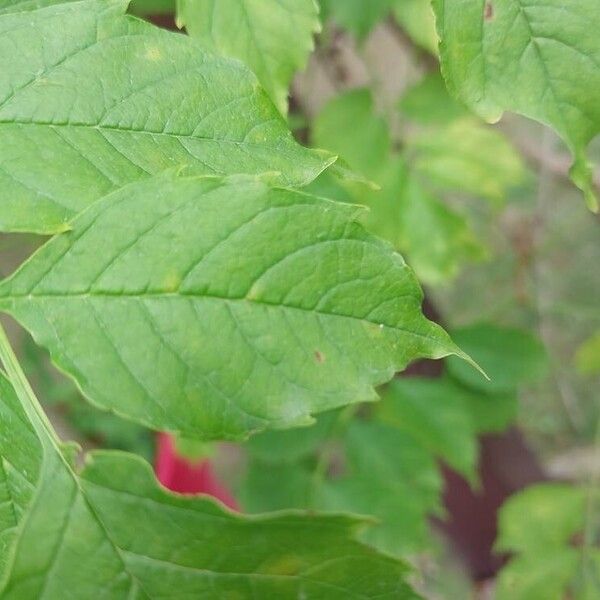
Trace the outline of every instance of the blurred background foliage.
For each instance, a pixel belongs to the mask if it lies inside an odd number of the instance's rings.
[[[487,125],[449,96],[439,71],[434,20],[429,0],[321,0],[322,29],[306,70],[294,79],[288,121],[299,141],[335,152],[359,178],[341,181],[328,170],[307,188],[313,193],[370,207],[364,224],[402,253],[425,287],[426,308],[479,363],[491,378],[487,382],[461,361],[447,360],[442,369],[427,364],[381,389],[382,402],[321,415],[311,428],[261,434],[243,445],[210,447],[184,439],[179,446],[182,453],[197,457],[211,456],[247,512],[259,512],[289,507],[349,511],[373,516],[377,522],[363,533],[364,540],[388,552],[412,558],[420,574],[418,583],[428,598],[464,598],[472,586],[437,525],[447,519],[444,469],[452,469],[479,495],[485,479],[480,462],[482,441],[517,423],[541,465],[545,477],[562,483],[540,483],[513,496],[501,510],[495,551],[513,556],[494,583],[498,599],[539,599],[600,597],[600,572],[598,482],[600,475],[600,323],[599,218],[588,211],[567,177],[569,158],[561,142],[548,129],[509,114],[494,126]],[[44,352],[22,333],[24,365],[57,425],[86,446],[103,446],[133,451],[151,459],[154,451],[154,433],[89,406],[72,383],[55,372]],[[40,243],[38,238],[7,235],[0,237],[1,273],[5,276]],[[175,2],[167,0],[134,0],[131,10],[174,28]]]

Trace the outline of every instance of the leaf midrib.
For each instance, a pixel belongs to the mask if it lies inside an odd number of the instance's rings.
[[[126,133],[148,135],[153,136],[165,136],[169,138],[180,138],[203,141],[261,148],[272,146],[281,152],[281,147],[277,144],[269,144],[265,142],[251,142],[243,140],[236,140],[224,138],[203,136],[198,136],[191,133],[178,133],[154,130],[99,125],[87,123],[61,123],[27,120],[0,120],[0,126],[7,125],[33,126],[55,128],[90,129],[100,131],[111,131],[119,133]],[[276,140],[278,141],[291,139],[291,135],[280,135]],[[276,118],[256,125],[261,126],[271,121],[276,122]],[[301,146],[299,147],[307,150],[311,150]]]
[[[162,292],[138,293],[84,292],[69,294],[62,293],[56,294],[8,294],[0,299],[0,310],[11,311],[6,305],[6,301],[57,299],[79,299],[84,300],[89,298],[132,299],[142,302],[146,299],[171,299],[175,298],[215,300],[232,303],[247,303],[269,307],[290,310],[295,310],[307,313],[352,320],[390,328],[402,333],[425,339],[432,340],[430,336],[412,331],[394,324],[385,323],[348,314],[343,314],[285,304],[281,304],[245,297],[233,298],[211,294],[198,294],[191,292]],[[413,296],[411,293],[388,299],[400,299]]]

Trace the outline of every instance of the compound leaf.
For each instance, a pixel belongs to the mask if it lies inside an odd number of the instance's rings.
[[[0,230],[52,233],[66,229],[68,219],[108,192],[171,167],[188,164],[201,174],[223,174],[275,172],[281,184],[305,185],[332,162],[332,157],[299,146],[252,73],[238,62],[208,54],[195,42],[185,35],[172,33],[125,14],[126,0],[84,0],[23,12],[0,14],[0,191]]]
[[[362,209],[283,189],[272,189],[257,180],[181,177],[171,172],[126,187],[95,203],[71,223],[72,231],[54,237],[0,287],[0,308],[15,316],[51,354],[57,366],[74,377],[87,397],[96,404],[154,428],[174,431],[193,438],[238,438],[268,427],[290,427],[311,422],[310,413],[377,398],[373,386],[383,383],[417,357],[441,357],[459,351],[441,328],[423,318],[420,308],[422,293],[412,272],[388,244],[370,235],[356,221]]]
[[[287,113],[288,90],[292,77],[296,71],[305,67],[309,55],[314,47],[313,35],[320,31],[319,12],[316,0],[178,0],[177,19],[179,26],[185,26],[188,33],[209,50],[241,60],[252,69],[282,114]]]

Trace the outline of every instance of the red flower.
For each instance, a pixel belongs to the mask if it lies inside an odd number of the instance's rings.
[[[235,500],[228,490],[219,482],[212,468],[209,460],[205,459],[194,461],[183,457],[178,454],[171,436],[160,432],[157,437],[157,450],[155,464],[155,471],[158,479],[162,485],[174,492],[196,495],[201,494],[209,495],[219,500],[232,509],[237,510],[238,506]]]

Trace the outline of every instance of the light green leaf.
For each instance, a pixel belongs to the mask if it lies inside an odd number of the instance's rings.
[[[332,162],[332,157],[300,147],[252,74],[238,62],[206,54],[201,47],[187,36],[171,33],[125,14],[126,0],[86,0],[23,13],[0,15],[0,149],[0,230],[52,233],[66,229],[70,218],[108,192],[171,167],[187,163],[203,174],[223,174],[275,172],[280,183],[295,185],[307,184]]]
[[[572,537],[583,530],[585,517],[586,492],[582,489],[559,483],[545,483],[530,487],[510,498],[501,508],[499,516],[499,535],[496,545],[497,550],[516,552],[517,554],[500,573],[497,592],[499,600],[559,600],[564,599],[567,588],[574,580],[583,563],[584,555],[581,550],[571,547]]]
[[[376,112],[370,91],[361,89],[340,95],[326,105],[315,121],[313,137],[316,143],[339,154],[347,160],[352,168],[362,173],[379,185],[380,189],[359,185],[351,186],[347,181],[345,186],[356,202],[368,206],[370,210],[364,217],[365,224],[371,231],[393,243],[395,247],[404,253],[420,279],[426,283],[438,284],[456,275],[463,261],[482,259],[486,253],[471,231],[465,218],[432,196],[418,181],[404,158],[394,154],[387,124]],[[311,186],[316,189],[331,176],[327,173]]]
[[[586,147],[600,131],[600,45],[597,33],[600,23],[597,0],[581,0],[567,3],[563,0],[541,0],[534,2],[522,0],[476,0],[468,3],[463,0],[433,0],[441,41],[440,50],[443,73],[451,92],[489,122],[497,121],[505,110],[519,113],[553,127],[567,143],[575,159],[572,171],[572,179],[584,192],[588,204],[592,210],[598,210],[598,202],[592,179],[593,170],[586,155]]]
[[[586,340],[578,349],[575,358],[576,365],[579,372],[585,375],[591,375],[600,373],[600,331],[598,331]]]
[[[486,257],[486,247],[477,239],[465,217],[434,197],[417,179],[405,165],[398,160],[395,164],[396,176],[396,184],[388,188],[384,186],[381,201],[375,204],[370,200],[365,203],[373,208],[372,217],[368,223],[371,230],[380,235],[388,237],[379,227],[387,223],[386,228],[396,225],[395,245],[406,255],[409,262],[421,281],[433,285],[438,285],[456,276],[465,262],[480,261]],[[394,211],[396,217],[396,222],[378,207],[387,200],[388,212]],[[377,200],[376,193],[370,193],[369,199]]]
[[[169,14],[173,14],[175,11],[175,0],[131,0],[129,9],[132,14],[146,15]]]
[[[499,517],[499,536],[495,546],[500,550],[536,554],[546,549],[561,547],[568,544],[571,537],[583,528],[585,515],[584,509],[586,496],[583,490],[566,484],[554,483],[545,483],[532,486],[512,497],[503,505]]]
[[[68,2],[70,0],[0,0],[0,15],[16,12],[26,11]]]
[[[538,381],[546,374],[548,366],[546,352],[541,342],[532,334],[524,330],[504,327],[486,323],[480,323],[453,331],[453,336],[457,343],[478,362],[489,377],[489,381],[482,378],[478,374],[474,375],[461,364],[451,358],[447,361],[448,370],[451,375],[468,387],[486,393],[504,394],[515,391],[518,386]]]
[[[282,114],[287,114],[289,85],[295,72],[305,67],[309,55],[314,48],[313,36],[320,31],[317,0],[177,0],[177,22],[180,27],[185,26],[189,34],[200,41],[205,48],[223,55],[239,59],[252,69]]]
[[[367,177],[375,179],[376,184],[382,166],[388,158],[392,145],[387,122],[375,112],[374,101],[370,90],[361,88],[341,94],[326,104],[313,123],[312,138],[315,145],[339,154],[348,162],[349,166]]]
[[[376,24],[387,16],[394,1],[395,0],[320,0],[321,5],[324,18],[331,18],[335,23],[344,28],[354,35],[360,40],[363,40],[371,31]]]
[[[0,582],[9,557],[9,551],[15,538],[18,526],[31,499],[39,472],[40,451],[35,433],[20,405],[12,387],[0,371]]]
[[[421,124],[432,125],[441,125],[449,123],[468,114],[466,107],[450,95],[439,72],[435,72],[427,75],[420,81],[406,91],[399,101],[399,108],[403,116]]]
[[[576,573],[579,552],[573,548],[566,548],[542,550],[536,557],[520,557],[513,559],[501,571],[497,579],[496,594],[497,600],[564,600],[567,586]]]
[[[21,444],[14,448],[3,434],[10,424],[0,420],[0,458],[16,456],[22,464],[35,459],[39,474],[34,495],[15,532],[0,583],[2,600],[85,598],[102,598],[106,600],[221,597],[345,599],[349,597],[413,599],[417,597],[403,581],[407,570],[402,563],[383,556],[353,540],[361,520],[347,516],[322,516],[290,512],[271,516],[245,517],[232,513],[211,499],[176,496],[159,487],[148,464],[133,455],[102,451],[89,454],[84,471],[78,476],[65,460],[51,430],[22,386],[18,396],[39,439],[23,438]],[[15,398],[1,375],[0,413],[14,410]]]
[[[378,399],[373,386],[381,384],[418,357],[440,357],[459,351],[440,327],[423,318],[420,308],[422,293],[411,270],[389,245],[368,234],[356,221],[361,209],[287,190],[271,189],[257,180],[180,177],[170,173],[133,184],[95,203],[71,223],[72,231],[53,238],[0,287],[0,306],[30,330],[38,343],[48,348],[57,366],[75,378],[85,395],[95,404],[157,429],[174,431],[191,438],[238,438],[268,427],[293,427],[311,422],[311,414],[351,403]]]
[[[469,117],[456,120],[444,126],[425,129],[411,139],[408,146],[414,169],[422,178],[444,189],[454,190],[482,197],[499,204],[504,201],[509,190],[523,183],[525,178],[525,168],[519,154],[501,133]]]
[[[395,0],[392,6],[392,12],[397,21],[415,43],[423,48],[432,54],[437,55],[438,49],[438,39],[435,24],[435,18],[430,0]]]

